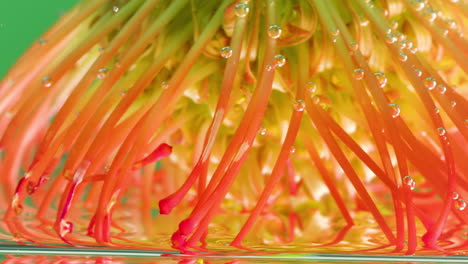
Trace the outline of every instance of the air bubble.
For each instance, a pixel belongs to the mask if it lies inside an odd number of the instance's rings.
[[[315,93],[317,89],[317,87],[315,83],[316,82],[310,81],[308,82],[307,83],[307,91],[310,93]]]
[[[400,49],[405,49],[406,47],[406,42],[402,41],[400,41],[397,43],[397,47]]]
[[[410,3],[413,8],[417,11],[418,11],[422,10],[425,6],[424,0],[411,0],[411,2]]]
[[[105,79],[109,71],[107,68],[102,68],[98,70],[98,72],[97,77],[102,80]]]
[[[410,189],[410,190],[414,190],[416,183],[412,177],[408,175],[403,178],[403,184],[407,185]]]
[[[444,136],[446,133],[446,129],[442,127],[438,127],[440,128],[437,128],[438,134],[440,136]]]
[[[161,81],[161,87],[162,89],[167,90],[169,87],[169,85],[167,81],[163,81],[162,83]]]
[[[455,101],[451,101],[451,107],[454,108],[457,104],[457,102]]]
[[[43,77],[41,81],[42,85],[47,88],[50,87],[51,87],[52,83],[52,82],[51,78],[46,76],[47,77]]]
[[[330,34],[335,37],[339,35],[340,31],[338,28],[334,27],[330,29]]]
[[[410,52],[413,54],[416,54],[414,53],[418,52],[418,48],[413,46],[414,47],[410,48]]]
[[[260,130],[257,132],[261,135],[265,135],[267,131],[266,127],[262,126],[258,129]]]
[[[440,110],[437,106],[434,110],[435,114],[439,114],[440,112]]]
[[[273,39],[276,39],[280,37],[282,33],[282,31],[281,27],[275,24],[271,25],[270,25],[267,31],[268,36]]]
[[[455,29],[457,26],[455,20],[448,18],[450,19],[447,19],[444,21],[446,26],[447,26],[447,28],[451,29]]]
[[[457,192],[453,192],[452,197],[453,200],[455,200],[459,199],[459,194]]]
[[[349,46],[351,51],[357,51],[359,47],[359,44],[355,41],[350,41]]]
[[[405,44],[406,49],[411,49],[413,46],[413,42],[411,40],[407,39],[403,40],[402,42],[406,43]]]
[[[392,44],[396,42],[397,41],[397,37],[393,34],[389,33],[391,34],[387,34],[386,37],[386,42],[390,44]]]
[[[406,53],[402,52],[400,52],[398,56],[399,60],[403,62],[407,61],[408,57]]]
[[[265,69],[268,71],[270,71],[274,68],[270,65],[266,65]]]
[[[301,112],[305,110],[305,102],[302,100],[297,100],[294,104],[294,109],[297,111]]]
[[[424,85],[428,90],[432,90],[436,87],[437,83],[435,79],[431,77],[427,77],[424,81]]]
[[[398,41],[403,41],[407,38],[406,37],[403,33],[399,32],[398,32],[394,35],[396,35]]]
[[[296,151],[295,147],[293,145],[290,149],[290,154],[294,154]]]
[[[418,69],[414,69],[415,72],[418,77],[421,77],[422,75],[422,70]]]
[[[226,47],[221,48],[220,55],[221,53],[221,57],[226,58],[226,59],[231,57],[233,52],[232,48],[228,46],[224,46]]]
[[[364,75],[364,70],[359,68],[360,69],[355,69],[353,72],[353,76],[356,80],[360,80],[363,79]]]
[[[370,21],[366,18],[364,17],[360,17],[359,20],[360,25],[364,27],[369,25]]]
[[[41,46],[42,45],[46,44],[47,40],[43,38],[40,38],[38,42]]]
[[[281,67],[285,65],[286,61],[286,59],[283,55],[279,54],[274,56],[275,64],[277,67]]]
[[[112,10],[113,10],[114,13],[120,12],[118,11],[120,10],[118,6],[113,6]]]
[[[385,87],[388,81],[387,78],[384,73],[380,72],[375,72],[374,74],[378,82],[380,87],[383,88]]]
[[[239,17],[246,17],[248,15],[249,11],[249,6],[247,4],[243,3],[240,3],[236,5],[234,11],[236,16]]]
[[[438,85],[437,86],[437,91],[441,94],[445,94],[445,93],[447,89],[445,85],[444,84],[440,84]]]
[[[399,108],[398,104],[392,103],[391,103],[389,105],[392,109],[391,115],[392,113],[392,118],[398,118],[401,112],[400,106]]]
[[[455,201],[455,206],[458,210],[462,211],[465,210],[466,206],[466,201],[464,199],[460,198],[459,199]]]
[[[383,13],[384,17],[388,18],[389,17],[389,13],[388,9],[383,9]]]
[[[398,28],[399,24],[396,20],[393,19],[389,21],[390,27],[394,30],[396,30]]]
[[[434,22],[437,17],[437,15],[436,11],[430,8],[424,10],[423,15],[428,21],[432,23],[433,22]]]

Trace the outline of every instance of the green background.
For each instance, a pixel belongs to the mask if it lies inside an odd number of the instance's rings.
[[[44,32],[59,19],[62,14],[73,7],[79,0],[0,0],[0,79],[2,79],[8,70],[21,55],[33,42],[37,41]]]

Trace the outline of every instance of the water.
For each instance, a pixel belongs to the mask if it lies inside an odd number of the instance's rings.
[[[243,248],[230,246],[240,224],[244,223],[246,214],[241,212],[236,212],[237,204],[223,204],[226,213],[218,216],[210,226],[205,246],[201,248],[192,249],[197,254],[222,256],[232,258],[236,256],[249,257],[276,258],[285,256],[296,259],[326,260],[323,256],[338,261],[341,255],[356,259],[363,254],[373,258],[412,258],[428,260],[424,257],[444,256],[442,252],[424,249],[419,242],[417,256],[404,256],[404,252],[393,253],[394,247],[387,246],[387,242],[380,229],[367,212],[356,212],[353,217],[356,225],[349,228],[340,217],[326,217],[313,207],[331,206],[326,199],[319,202],[297,198],[292,203],[295,207],[302,208],[303,213],[287,213],[287,206],[280,201],[277,203],[278,214],[264,214],[242,244]],[[119,228],[111,227],[111,246],[97,245],[94,240],[87,235],[87,223],[81,220],[91,216],[85,208],[79,219],[69,219],[74,225],[72,234],[84,247],[73,247],[65,244],[55,236],[52,227],[35,219],[31,206],[25,206],[21,221],[30,235],[24,234],[29,240],[12,236],[6,229],[5,222],[0,223],[0,254],[10,254],[14,252],[22,254],[83,255],[135,257],[162,257],[162,254],[180,254],[171,246],[170,237],[175,230],[180,219],[186,216],[186,210],[176,209],[171,215],[149,214],[146,219],[140,219],[137,213],[130,214],[124,207],[115,211],[113,219]],[[468,254],[468,251],[461,246],[468,234],[468,225],[458,225],[450,228],[451,237],[438,242],[442,245],[449,245],[463,248],[452,251],[453,255]],[[392,229],[394,219],[392,215],[384,215]],[[424,230],[418,227],[418,236],[423,236]],[[135,203],[127,206],[135,208]],[[84,205],[75,205],[80,209]],[[418,188],[413,192],[421,192]],[[287,231],[294,229],[294,233]],[[296,220],[291,222],[294,216]]]
[[[468,263],[468,259],[463,256],[429,257],[403,256],[383,256],[328,254],[287,254],[260,256],[234,255],[205,255],[189,256],[167,251],[160,251],[144,250],[144,251],[105,249],[84,249],[52,248],[20,246],[5,246],[0,246],[0,254],[7,254],[5,255],[0,255],[0,263],[39,263],[43,264],[54,263],[105,263],[109,264],[120,263],[163,263],[167,264],[176,263],[198,264],[209,263],[218,264],[225,263],[235,264],[285,263],[332,263],[336,264],[345,263],[440,263]]]

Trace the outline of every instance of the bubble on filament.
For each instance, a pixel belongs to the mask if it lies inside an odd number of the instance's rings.
[[[269,26],[267,32],[268,36],[273,39],[276,39],[280,37],[282,33],[282,28],[279,26],[275,24]]]
[[[416,184],[414,180],[411,176],[408,175],[403,178],[403,184],[404,184],[410,188],[410,190],[414,190]]]
[[[236,5],[234,9],[235,15],[238,17],[246,17],[248,15],[249,11],[249,6],[247,4],[243,3],[240,3]]]

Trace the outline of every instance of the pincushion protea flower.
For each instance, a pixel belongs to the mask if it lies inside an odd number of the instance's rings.
[[[4,227],[19,242],[52,245],[62,241],[72,245],[153,248],[174,248],[185,252],[213,250],[223,252],[226,245],[249,250],[263,248],[272,251],[329,251],[354,252],[371,249],[375,252],[422,252],[467,253],[468,244],[466,237],[468,218],[464,197],[468,197],[468,154],[467,45],[464,37],[468,6],[462,1],[430,0],[341,0],[255,1],[135,0],[129,1],[85,0],[66,15],[27,51],[2,81],[0,89],[1,177],[3,192],[0,203],[5,207]]]

